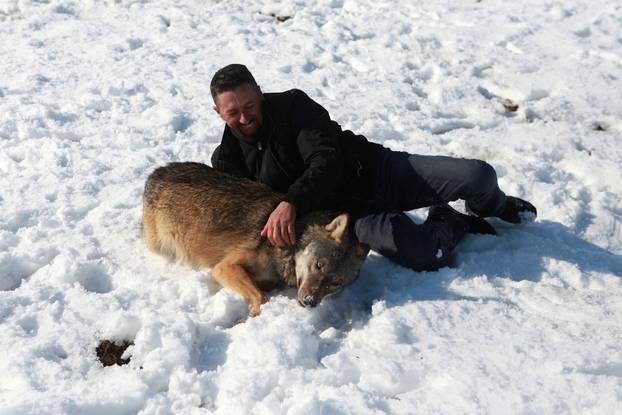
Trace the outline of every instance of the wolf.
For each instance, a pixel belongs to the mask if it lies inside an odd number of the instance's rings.
[[[295,226],[296,242],[293,246],[282,248],[272,246],[260,233],[270,214],[284,197],[263,184],[221,172],[201,163],[189,162],[175,162],[155,169],[146,181],[143,197],[143,228],[146,245],[153,252],[197,268],[211,268],[211,275],[219,284],[238,293],[248,302],[250,317],[260,315],[260,307],[267,299],[261,290],[269,290],[283,284],[298,287],[297,301],[304,307],[314,307],[325,297],[335,293],[356,279],[369,250],[368,246],[355,242],[349,233],[350,217],[346,212],[333,217],[327,212],[317,211],[297,219]]]

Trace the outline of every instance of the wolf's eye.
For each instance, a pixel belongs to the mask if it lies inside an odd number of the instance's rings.
[[[318,270],[322,270],[324,268],[325,264],[323,260],[319,259],[318,259],[315,264],[315,268]]]

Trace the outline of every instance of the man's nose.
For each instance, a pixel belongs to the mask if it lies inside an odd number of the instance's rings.
[[[239,121],[241,124],[245,124],[248,123],[249,119],[245,112],[242,112],[240,115]]]

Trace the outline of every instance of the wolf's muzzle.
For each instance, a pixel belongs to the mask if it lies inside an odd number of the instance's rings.
[[[310,295],[306,295],[303,299],[298,299],[299,303],[304,307],[315,307],[317,304],[317,300],[314,296]]]

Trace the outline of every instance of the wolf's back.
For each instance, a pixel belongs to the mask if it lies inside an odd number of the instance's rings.
[[[265,185],[218,171],[204,164],[191,162],[176,162],[158,168],[147,178],[144,194],[144,202],[147,207],[161,209],[177,214],[184,212],[193,216],[199,216],[210,224],[218,227],[249,228],[256,228],[259,224],[263,225],[274,208],[281,199],[280,195],[274,192]]]
[[[204,164],[191,162],[169,164],[158,168],[147,178],[143,198],[143,225],[148,246],[155,251],[176,259],[201,265],[191,258],[205,257],[203,250],[209,249],[210,263],[218,258],[212,258],[220,249],[224,252],[233,246],[249,246],[259,242],[260,232],[271,212],[281,199],[281,196],[262,184],[220,172]]]

